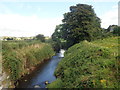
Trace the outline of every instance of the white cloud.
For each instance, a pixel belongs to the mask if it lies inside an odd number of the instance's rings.
[[[105,13],[101,16],[100,17],[102,22],[101,25],[103,28],[108,28],[110,24],[111,25],[114,25],[112,24],[117,25],[118,25],[118,9],[116,8],[114,9],[112,9],[112,10]]]
[[[44,34],[45,36],[49,36],[54,32],[55,26],[61,23],[61,19],[62,19],[61,17],[57,18],[45,18],[47,19],[39,18],[39,17],[35,15],[31,16],[22,16],[18,14],[0,14],[0,36],[34,36],[38,34]]]

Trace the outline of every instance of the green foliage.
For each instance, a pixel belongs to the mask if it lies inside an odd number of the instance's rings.
[[[120,36],[120,26],[116,25],[111,25],[105,30],[107,34],[108,33],[110,34],[108,35],[115,36]]]
[[[53,84],[48,84],[48,89],[50,87],[57,88],[61,88],[62,87],[62,83],[64,83],[60,80],[62,79],[58,79],[53,82],[51,83]]]
[[[55,74],[57,78],[58,79],[49,85],[48,86],[49,88],[60,87],[61,85],[61,88],[118,88],[118,87],[120,80],[118,76],[119,75],[118,70],[119,67],[120,69],[120,64],[118,58],[118,37],[112,37],[101,40],[97,40],[93,42],[84,41],[69,48],[68,51],[65,52],[65,57],[61,60],[56,69]]]
[[[120,26],[118,26],[113,29],[113,34],[116,34],[114,35],[120,36]]]
[[[46,59],[47,59],[51,58],[54,54],[54,52],[51,46],[51,45],[43,43],[36,41],[25,41],[17,42],[11,41],[13,42],[3,42],[2,44],[3,54],[2,52],[3,56],[3,70],[7,72],[5,73],[8,73],[10,77],[10,80],[16,81],[17,80],[23,75],[28,73],[29,72],[31,67],[33,67],[38,64],[39,64]]]
[[[39,39],[41,42],[45,42],[45,38],[44,35],[40,34],[39,33],[36,37],[38,41]]]
[[[18,80],[16,79],[20,78],[20,72],[23,70],[21,69],[22,63],[20,59],[16,57],[16,52],[11,52],[13,53],[10,52],[8,53],[6,53],[8,54],[4,56],[3,67],[5,69],[9,72],[6,73],[10,73],[10,77],[11,75],[10,79],[13,80]]]
[[[13,40],[13,38],[8,37],[7,40]]]
[[[102,33],[103,35],[102,30],[100,24],[101,21],[100,20],[96,15],[92,7],[92,6],[85,4],[78,4],[75,6],[71,6],[70,8],[70,12],[64,14],[63,24],[61,24],[57,26],[56,27],[55,31],[52,36],[52,39],[56,42],[58,43],[61,48],[65,48],[65,49],[75,44],[80,42],[81,41],[86,40],[91,41],[102,38]],[[61,46],[62,45],[64,46]]]

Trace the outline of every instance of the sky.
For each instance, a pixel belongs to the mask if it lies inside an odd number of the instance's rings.
[[[101,20],[101,27],[104,28],[108,28],[109,25],[118,25],[118,1],[120,0],[68,0],[57,0],[59,1],[53,0],[30,0],[32,1],[24,0],[1,0],[0,3],[0,36],[9,36],[22,37],[26,37],[35,36],[38,34],[42,34],[46,36],[51,36],[55,29],[56,25],[62,24],[63,14],[69,12],[69,8],[70,6],[74,6],[77,4],[85,4],[92,5],[96,14]]]

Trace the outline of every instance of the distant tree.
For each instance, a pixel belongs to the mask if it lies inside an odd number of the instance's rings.
[[[120,36],[120,26],[116,25],[109,25],[109,26],[106,30],[107,32],[105,33],[109,33],[110,36],[114,36],[112,35],[116,36]]]
[[[45,42],[45,38],[44,35],[40,34],[39,33],[36,37],[36,39],[42,41],[40,42]]]
[[[13,40],[13,38],[9,37],[5,39],[9,40]]]
[[[117,28],[119,26],[115,25],[110,25],[107,29],[108,32],[113,32],[114,28]]]
[[[120,36],[120,26],[116,26],[115,28],[114,26],[113,33],[115,35]]]

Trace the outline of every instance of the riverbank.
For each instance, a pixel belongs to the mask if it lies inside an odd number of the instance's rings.
[[[57,78],[55,81],[47,86],[49,88],[120,88],[120,77],[119,79],[120,74],[118,70],[120,67],[120,63],[119,61],[120,57],[118,54],[118,49],[120,45],[119,46],[118,40],[120,37],[109,37],[102,40],[97,40],[92,42],[84,41],[77,44],[76,44],[68,49],[65,53],[65,57],[61,60],[56,69],[55,74]]]
[[[58,64],[62,57],[60,57],[60,54],[56,54],[56,55],[51,58],[51,59],[46,61],[37,67],[36,70],[34,70],[31,74],[27,75],[24,77],[20,79],[21,80],[17,82],[19,82],[17,87],[15,88],[34,88],[38,87],[41,88],[45,88],[47,83],[50,83],[54,81],[55,79],[56,81],[56,77],[54,76],[54,72]]]
[[[13,88],[18,84],[16,83],[21,77],[25,76],[25,75],[30,73],[35,70],[35,66],[37,66],[37,65],[42,63],[46,60],[48,60],[55,54],[52,48],[49,44],[37,42],[6,42],[4,43],[3,41],[3,54],[2,52],[3,58],[3,72],[5,72],[12,84],[7,87],[4,87],[4,84],[3,87],[6,88]],[[2,84],[8,83],[7,82],[7,81],[3,81]]]
[[[33,74],[37,72],[38,72],[39,68],[40,70],[44,64],[50,60],[51,59],[44,59],[42,62],[37,65],[30,68],[29,69],[29,73],[28,73],[23,76],[20,77],[22,78],[20,78],[16,81],[16,85],[15,88],[21,88],[19,84],[20,83],[28,81],[28,79],[30,79],[32,75]]]

